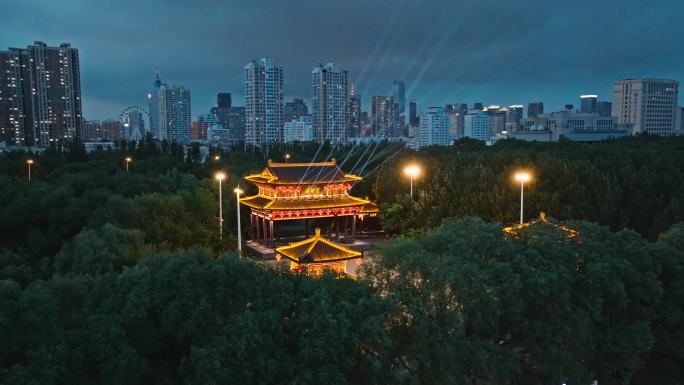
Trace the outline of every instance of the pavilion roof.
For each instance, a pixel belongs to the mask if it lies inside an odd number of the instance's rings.
[[[321,209],[339,207],[345,207],[365,205],[371,203],[367,200],[347,195],[343,195],[331,197],[309,198],[304,197],[290,198],[275,198],[262,195],[255,195],[240,199],[241,203],[249,207],[258,209],[279,210],[302,210]]]
[[[305,163],[275,163],[269,160],[267,167],[263,169],[261,173],[246,176],[245,179],[254,183],[283,184],[298,184],[333,183],[358,181],[363,178],[350,174],[345,174],[341,168],[336,163],[335,158],[329,162]]]
[[[333,242],[321,236],[319,227],[317,228],[314,236],[305,240],[289,244],[289,245],[276,248],[276,252],[297,263],[321,263],[341,261],[360,257],[362,253],[343,246]]]

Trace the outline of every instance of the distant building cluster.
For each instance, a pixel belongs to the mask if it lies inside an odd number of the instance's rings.
[[[285,70],[270,57],[250,61],[244,67],[244,106],[235,106],[230,92],[218,92],[215,106],[208,111],[192,115],[190,90],[186,87],[163,82],[158,72],[147,97],[147,106],[127,106],[118,118],[99,121],[85,120],[82,111],[78,50],[65,43],[52,48],[39,41],[25,48],[12,48],[0,52],[0,142],[7,145],[44,147],[78,137],[85,141],[141,140],[147,134],[159,141],[186,143],[197,142],[220,146],[243,143],[259,146],[269,143],[310,141],[340,143],[356,140],[380,140],[403,141],[414,148],[436,145],[447,145],[460,138],[470,138],[491,143],[504,138],[539,141],[598,141],[643,133],[666,135],[684,134],[684,108],[678,105],[678,82],[674,80],[645,78],[619,80],[614,83],[612,98],[604,101],[594,94],[580,94],[578,108],[567,103],[562,110],[546,112],[542,101],[507,106],[455,103],[421,109],[416,100],[406,98],[406,83],[395,79],[385,95],[371,95],[369,110],[363,110],[362,100],[348,72],[334,63],[316,64],[311,71],[311,107],[301,98],[286,99],[284,88]]]

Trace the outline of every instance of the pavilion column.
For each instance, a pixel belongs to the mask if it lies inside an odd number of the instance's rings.
[[[357,215],[355,214],[353,215],[352,224],[352,240],[355,240],[356,238],[356,219]]]
[[[274,245],[274,241],[275,237],[274,236],[274,222],[271,218],[271,220],[269,220],[269,225],[270,243],[271,247],[275,246]]]
[[[266,218],[262,217],[261,219],[262,227],[262,238],[263,244],[266,244],[266,241],[268,238]]]
[[[256,237],[256,241],[257,243],[260,242],[261,238],[260,220],[260,216],[258,214],[254,214],[255,218]]]

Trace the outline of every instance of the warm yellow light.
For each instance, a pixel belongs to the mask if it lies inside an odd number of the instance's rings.
[[[417,177],[421,174],[421,170],[420,166],[413,164],[405,167],[403,171],[404,171],[404,174],[412,178],[416,178]]]
[[[35,162],[31,159],[29,159],[25,162],[27,162],[28,165],[29,163],[29,165],[34,163]]]
[[[130,163],[131,161],[132,163],[132,159],[131,157],[127,157],[126,156],[125,161]]]
[[[243,190],[238,187],[237,186],[234,190],[235,193],[239,195],[243,194],[244,192]]]
[[[222,172],[217,172],[215,175],[215,179],[221,181],[225,179],[226,178],[226,174]]]
[[[514,177],[515,179],[516,180],[520,182],[527,182],[531,179],[531,175],[528,172],[520,171],[521,172],[517,172]]]
[[[285,159],[289,159],[290,158],[290,154],[285,154]]]
[[[216,161],[220,160],[220,156],[219,155],[215,155],[214,158],[214,160],[218,160]]]

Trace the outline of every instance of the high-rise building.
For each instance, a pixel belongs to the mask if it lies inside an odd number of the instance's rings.
[[[401,135],[397,133],[396,124],[396,113],[394,99],[393,97],[385,96],[373,96],[371,99],[371,118],[372,130],[371,135],[381,137],[397,137]]]
[[[490,122],[490,116],[484,111],[476,109],[472,109],[465,116],[465,121],[464,136],[478,140],[487,141],[491,139]]]
[[[283,105],[284,101],[283,82],[283,68],[275,66],[272,58],[262,58],[249,63],[244,67],[245,73],[245,112],[246,128],[245,141],[253,145],[259,146],[265,143],[283,141]]]
[[[66,42],[57,47],[50,47],[39,40],[25,49],[11,48],[7,51],[0,51],[0,141],[17,145],[38,146],[44,147],[57,142],[68,141],[81,134],[82,118],[79,51]]]
[[[298,119],[299,117],[308,115],[308,108],[306,104],[303,99],[299,98],[295,98],[291,101],[284,104],[284,122],[286,122]]]
[[[534,102],[528,104],[528,108],[527,113],[528,118],[534,118],[536,117],[544,112],[544,107],[543,102]]]
[[[412,127],[417,127],[419,124],[419,119],[417,109],[417,103],[415,100],[411,100],[410,102],[409,100],[409,126]]]
[[[512,137],[519,139],[534,141],[556,141],[561,138],[576,141],[592,142],[632,135],[632,125],[628,123],[618,123],[617,117],[603,117],[596,113],[577,113],[570,111],[560,111],[547,114],[541,114],[534,118],[523,118],[520,126],[517,130],[507,133]]]
[[[220,132],[220,142],[223,143],[227,140],[235,142],[240,141],[245,139],[245,107],[238,107],[232,106],[232,101],[229,93],[219,93],[217,96],[217,106],[215,106],[210,109],[210,113],[217,116],[219,124],[221,128],[214,128],[214,132]],[[221,130],[226,130],[225,132]]]
[[[490,117],[490,136],[493,137],[503,133],[505,130],[506,117],[507,109],[498,105],[491,105],[484,108],[484,112]]]
[[[612,116],[612,103],[607,101],[599,101],[598,103],[597,101],[596,112],[602,117],[608,117]]]
[[[162,85],[163,84],[161,80],[158,72],[156,72],[156,76],[153,85],[152,91],[148,92],[147,99],[148,97],[148,110],[150,114],[150,131],[153,137],[162,140],[161,133],[159,122],[160,117],[159,114],[159,92]]]
[[[222,128],[219,123],[219,118],[214,114],[201,114],[197,116],[197,120],[192,122],[191,139],[196,140],[204,141],[209,140],[209,133],[213,130],[221,129]]]
[[[406,124],[406,110],[405,85],[404,81],[400,80],[394,80],[392,90],[393,88],[392,95],[396,104],[397,123],[402,127]]]
[[[684,107],[677,107],[676,112],[676,117],[675,130],[677,135],[684,135]]]
[[[171,142],[186,143],[191,140],[191,95],[190,90],[184,87],[166,84],[162,84],[159,90],[159,129],[160,135],[159,139]]]
[[[483,110],[483,103],[477,102],[475,102],[472,109],[475,110]]]
[[[309,142],[314,140],[314,133],[312,119],[308,115],[303,115],[297,119],[284,123],[284,142],[288,143],[297,141],[300,142]]]
[[[101,139],[117,141],[124,139],[122,133],[122,125],[120,121],[112,119],[102,120],[100,129],[101,135]]]
[[[220,108],[228,108],[232,107],[232,98],[230,93],[218,93],[217,96],[217,107]]]
[[[580,113],[597,113],[597,101],[598,95],[580,95]]]
[[[675,130],[675,112],[678,100],[678,82],[674,80],[646,78],[648,79],[628,79],[615,81],[613,91],[612,115],[617,117],[620,123],[633,123],[634,133],[648,133],[658,135],[672,135]]]
[[[316,65],[312,71],[312,118],[314,130],[314,134],[317,140],[321,142],[328,140],[332,142],[344,142],[349,135],[348,114],[348,101],[349,97],[348,88],[348,74],[346,70],[341,70],[333,63]]]
[[[442,107],[431,107],[426,111],[421,113],[416,145],[419,147],[434,145],[451,145],[452,139],[449,133],[450,127],[450,114]]]
[[[508,133],[515,130],[519,127],[521,120],[523,117],[523,111],[524,105],[510,105],[506,114],[506,123],[505,128]]]
[[[349,98],[349,115],[350,137],[357,137],[361,136],[362,116],[361,96],[355,94],[354,88],[352,86],[351,91]]]

